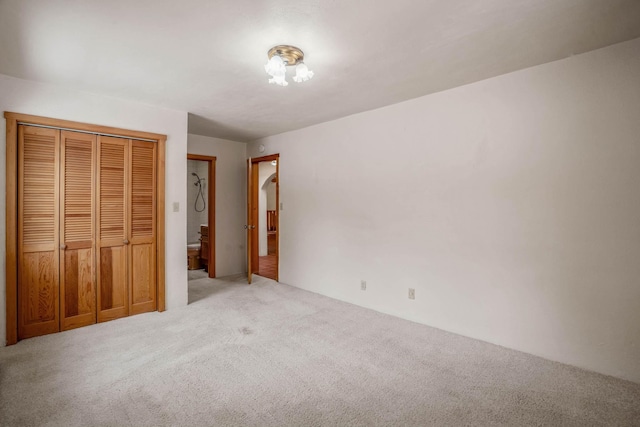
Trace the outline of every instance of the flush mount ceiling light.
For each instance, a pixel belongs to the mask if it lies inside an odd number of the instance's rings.
[[[312,78],[314,74],[304,63],[304,54],[301,49],[293,46],[285,45],[279,45],[272,48],[268,51],[268,56],[269,60],[265,66],[265,71],[272,77],[269,81],[269,83],[287,87],[286,74],[286,66],[296,66],[296,74],[293,78],[294,81],[299,82],[307,81]]]

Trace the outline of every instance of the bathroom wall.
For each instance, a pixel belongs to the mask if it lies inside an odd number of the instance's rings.
[[[200,238],[199,232],[201,224],[208,224],[208,217],[209,203],[207,195],[208,193],[208,162],[196,160],[187,160],[187,183],[186,187],[187,193],[187,204],[185,207],[187,214],[187,243],[198,243]],[[195,208],[198,191],[198,186],[194,185],[197,179],[192,173],[196,173],[202,179],[202,190],[205,204],[203,212],[197,212]],[[203,209],[203,200],[199,197],[197,204],[198,209]]]

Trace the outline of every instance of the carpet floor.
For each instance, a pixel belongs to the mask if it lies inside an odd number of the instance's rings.
[[[208,272],[207,272],[203,269],[198,269],[194,270],[188,270],[188,281],[206,278],[208,278]]]
[[[251,287],[240,277],[219,280],[201,279],[189,281],[190,306],[161,313],[149,313],[56,334],[25,340],[11,347],[0,348],[0,426],[211,426],[215,425],[298,426],[344,425],[617,425],[640,425],[640,385],[593,373],[371,311],[258,277]]]

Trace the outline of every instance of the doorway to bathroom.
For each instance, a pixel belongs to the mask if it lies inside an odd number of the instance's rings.
[[[215,173],[216,157],[188,154],[187,159],[187,254],[188,276],[189,280],[215,277]]]

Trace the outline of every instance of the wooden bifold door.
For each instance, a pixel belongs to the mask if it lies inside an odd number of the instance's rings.
[[[75,132],[61,131],[60,166],[60,252],[59,256],[60,268],[60,329],[65,330],[94,323],[96,323],[96,310],[95,255],[95,233],[94,229],[95,219],[95,193],[94,189],[96,146],[96,136]],[[34,128],[24,128],[27,133]]]
[[[17,267],[18,339],[65,330],[157,309],[157,144],[153,142],[20,124],[18,128],[17,161]]]

